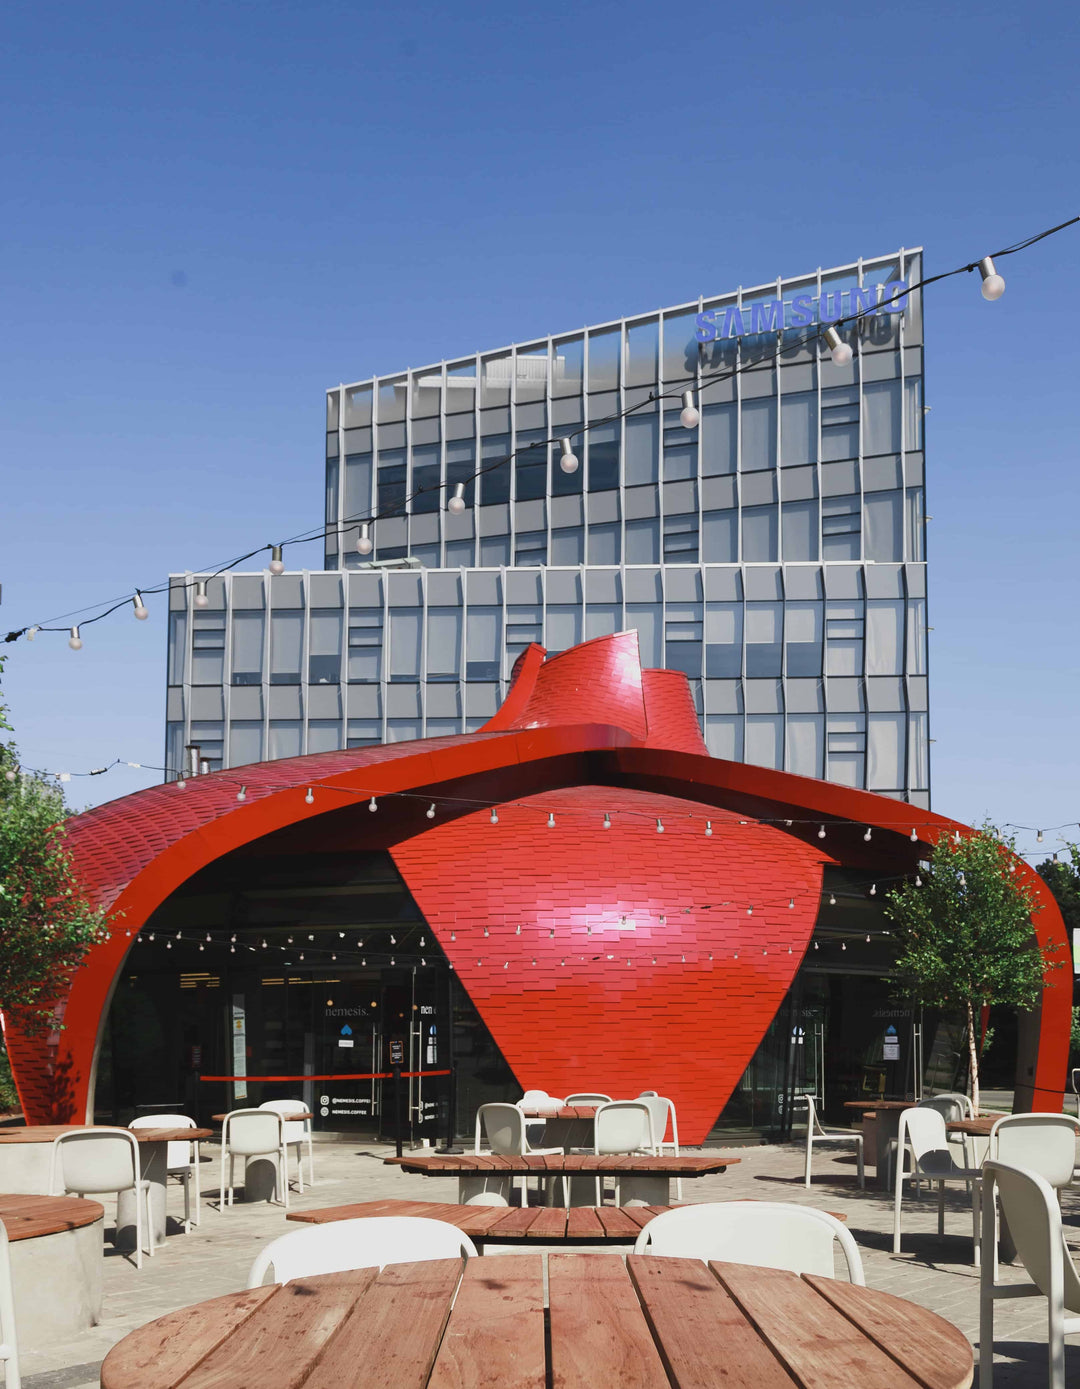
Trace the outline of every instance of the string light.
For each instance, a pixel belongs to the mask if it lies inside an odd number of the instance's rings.
[[[864,842],[870,842],[872,838],[872,829],[868,826],[863,836]]]
[[[270,573],[274,575],[279,575],[284,572],[283,549],[281,545],[271,545],[271,559],[268,566]]]
[[[373,813],[377,811],[378,807],[376,799],[374,795],[372,795],[368,805],[369,812]]]
[[[918,842],[918,835],[915,827],[912,827],[909,838],[910,838],[911,842],[916,843]]]
[[[1005,281],[995,270],[993,260],[990,256],[986,256],[980,261],[978,266],[982,280],[981,293],[984,299],[992,302],[1001,298],[1005,291]]]
[[[447,507],[448,511],[456,515],[464,512],[466,505],[464,498],[465,488],[465,482],[458,482],[455,486],[454,491],[447,503]]]
[[[700,415],[694,404],[694,394],[692,390],[687,390],[682,393],[682,409],[680,413],[680,422],[684,428],[689,430],[697,427],[700,421]]]
[[[144,602],[140,592],[136,590],[132,600],[134,616],[138,620],[146,620],[149,615],[149,611]]]
[[[80,633],[80,629],[79,625],[75,625],[70,628],[70,634],[68,644],[70,649],[74,650],[78,650],[82,649],[83,643]]]
[[[1044,839],[1044,835],[1042,829],[1039,829],[1036,834],[1036,839],[1038,843],[1042,843]]]
[[[308,787],[304,799],[305,799],[305,803],[309,805],[314,803],[314,796],[312,787]]]
[[[852,347],[843,340],[840,334],[835,326],[828,326],[823,334],[824,340],[831,353],[832,361],[839,366],[845,366],[851,363],[853,356]]]
[[[246,786],[242,785],[236,795],[236,799],[241,802],[245,801],[247,796],[246,790]]]
[[[434,802],[432,802],[425,813],[427,818],[430,820],[435,818],[436,812],[436,807]]]
[[[603,828],[606,830],[610,830],[612,826],[611,815],[606,811],[603,818]]]
[[[870,896],[875,896],[877,893],[877,887],[876,883],[873,883],[870,888],[869,893]]]
[[[204,578],[196,581],[196,592],[193,600],[194,606],[201,609],[206,609],[209,605],[209,598],[207,592],[207,582]]]
[[[547,822],[547,828],[554,828],[556,824],[554,813],[549,811]]]
[[[824,839],[826,836],[826,832],[824,824],[821,824],[817,833],[817,837],[820,839]]]
[[[490,822],[493,826],[499,824],[499,819],[496,808],[492,807],[490,814]]]
[[[663,834],[665,832],[665,828],[661,819],[657,817],[656,822],[656,832],[659,834]]]
[[[710,819],[706,821],[705,834],[706,836],[711,837],[713,833],[712,823]]]
[[[829,903],[832,907],[836,905],[836,899],[835,894],[831,892],[829,899]]]
[[[360,524],[359,536],[356,543],[356,548],[359,554],[364,555],[370,554],[374,548],[371,536],[371,526],[369,522],[364,522]]]
[[[578,470],[579,461],[572,448],[571,442],[568,437],[564,437],[559,440],[560,450],[560,469],[567,474],[573,474]]]
[[[793,897],[789,899],[788,908],[790,910],[794,909],[795,905],[795,901]]]

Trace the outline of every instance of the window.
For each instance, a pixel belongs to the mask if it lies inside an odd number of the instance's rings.
[[[490,467],[491,464],[508,459],[510,451],[510,437],[506,434],[496,434],[482,439],[481,448],[482,467],[491,469],[483,473],[479,480],[481,505],[488,505],[508,502],[510,495],[510,462],[505,462],[500,466]]]
[[[858,387],[845,387],[826,388],[822,393],[821,402],[821,460],[857,458],[859,451],[859,407]]]
[[[541,499],[546,495],[548,460],[548,451],[545,443],[546,433],[542,431],[519,431],[517,435],[517,450],[514,464],[516,495],[518,501]]]
[[[782,507],[782,525],[783,557],[785,561],[817,561],[819,552],[818,535],[819,518],[817,500],[803,500],[784,503]]]
[[[427,677],[429,681],[445,681],[458,679],[460,672],[462,612],[459,608],[433,608],[428,610],[427,644]]]
[[[783,395],[781,403],[781,463],[785,466],[795,466],[817,462],[817,432],[818,414],[816,393],[809,391]]]
[[[619,422],[593,426],[588,433],[588,485],[590,491],[612,490],[619,486],[620,467]]]
[[[186,658],[187,616],[186,612],[172,612],[169,617],[168,658],[168,684],[177,685],[183,682]]]
[[[378,507],[380,515],[391,513],[402,514],[406,495],[406,467],[404,450],[381,450],[379,456],[379,464],[377,476],[378,488]]]
[[[742,557],[745,562],[776,562],[778,557],[777,506],[743,508],[742,517]]]
[[[657,319],[643,323],[628,325],[626,335],[626,384],[630,386],[651,384],[657,380],[659,341],[659,329]]]
[[[550,549],[550,564],[554,566],[577,565],[583,564],[584,550],[584,533],[581,527],[557,529],[551,532]]]
[[[232,684],[237,686],[244,685],[258,685],[262,682],[264,614],[256,611],[233,612],[232,653]]]
[[[705,624],[706,646],[706,674],[709,678],[724,679],[738,679],[742,673],[743,635],[743,605],[735,602],[710,602],[706,604]]]
[[[658,460],[659,422],[656,413],[630,417],[625,421],[626,433],[625,482],[629,485],[655,483],[658,479]]]
[[[822,649],[823,611],[821,602],[789,600],[786,606],[786,651],[787,663],[786,674],[793,678],[807,678],[820,677],[822,673]]]
[[[303,641],[303,612],[298,610],[273,612],[271,622],[271,667],[270,682],[272,684],[301,684],[301,664]]]
[[[232,721],[229,730],[229,765],[233,767],[262,761],[262,723],[258,721]]]
[[[441,508],[439,445],[413,449],[412,491],[414,495],[410,505],[411,511],[415,514],[438,512]]]
[[[860,498],[855,496],[827,497],[822,500],[822,559],[827,560],[857,560],[860,556]]]
[[[705,512],[702,517],[702,558],[705,562],[722,563],[736,563],[738,556],[738,512],[734,510]]]
[[[659,523],[655,520],[639,520],[625,522],[625,545],[626,549],[625,562],[629,564],[642,564],[657,563],[659,559]]]
[[[515,546],[515,564],[521,566],[541,566],[547,563],[547,534],[543,531],[520,533],[516,536]]]
[[[736,469],[737,453],[737,405],[729,404],[705,406],[701,413],[701,471],[703,476],[734,473]]]
[[[582,639],[582,610],[578,605],[561,604],[548,606],[546,617],[547,649],[552,653],[560,652],[580,643]]]
[[[466,627],[466,680],[471,681],[483,681],[498,680],[500,673],[501,635],[501,609],[494,606],[475,606],[468,609]]]
[[[414,681],[419,678],[421,649],[421,608],[390,609],[390,681]]]
[[[349,618],[348,678],[350,682],[365,683],[378,681],[381,676],[381,662],[383,634],[381,609],[352,611]]]
[[[589,563],[596,565],[614,565],[620,563],[620,528],[618,523],[590,526],[588,539]]]
[[[899,453],[902,446],[901,423],[901,384],[899,379],[866,383],[863,388],[863,455]]]
[[[776,398],[768,398],[744,401],[742,405],[742,435],[741,466],[743,471],[753,471],[776,467],[777,423]]]
[[[340,750],[342,726],[339,720],[311,720],[308,726],[307,749],[308,754],[335,751]]]
[[[309,683],[314,684],[338,684],[340,680],[341,662],[341,643],[343,616],[340,609],[324,610],[312,610],[309,640]]]
[[[269,726],[268,759],[273,760],[281,758],[299,756],[301,751],[302,724],[299,720],[271,720]]]
[[[590,334],[588,340],[588,388],[591,392],[616,390],[620,382],[620,373],[622,338],[620,328]]]
[[[746,674],[748,678],[772,678],[781,676],[782,661],[783,603],[752,603],[745,604],[746,642]]]
[[[193,618],[192,651],[192,683],[196,685],[220,685],[224,679],[225,612],[205,612],[195,611]]]
[[[697,563],[699,553],[697,516],[693,515],[664,517],[664,557],[666,562],[683,563]]]
[[[864,557],[869,560],[879,561],[900,561],[903,557],[903,493],[899,490],[867,494],[864,499],[865,536],[864,541]]]
[[[904,621],[904,604],[902,600],[868,600],[866,606],[866,674],[871,675],[898,675],[902,673]]]

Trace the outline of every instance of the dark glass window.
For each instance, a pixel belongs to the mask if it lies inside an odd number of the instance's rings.
[[[709,678],[733,679],[741,677],[742,671],[742,646],[734,643],[709,643],[706,648],[706,672]]]
[[[515,459],[515,469],[516,501],[542,499],[546,494],[547,468],[547,450],[542,431],[540,439],[530,439],[528,433],[518,432],[518,447]]]
[[[414,461],[412,485],[414,495],[410,506],[413,513],[434,512],[439,510],[441,505],[441,497],[439,489],[440,477],[440,467],[438,463],[428,463],[418,466]]]
[[[480,481],[480,500],[483,505],[495,504],[508,502],[510,495],[510,463],[498,461],[508,459],[510,451],[510,435],[493,435],[483,439],[481,455],[483,472]]]
[[[590,491],[610,490],[618,488],[620,477],[619,423],[613,423],[594,427],[589,433],[588,474]]]
[[[401,513],[406,495],[406,466],[402,463],[379,467],[378,473],[378,506],[380,515]]]
[[[700,642],[682,641],[670,641],[666,641],[666,655],[665,664],[668,669],[681,671],[691,678],[700,678],[702,673],[702,648]]]
[[[819,677],[822,673],[822,650],[820,642],[789,642],[787,646],[787,676],[792,677]]]
[[[756,643],[748,642],[746,646],[746,673],[748,678],[777,677],[781,676],[782,647],[780,643]]]

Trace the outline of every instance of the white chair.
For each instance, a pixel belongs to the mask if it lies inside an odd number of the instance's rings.
[[[509,1203],[504,1195],[496,1191],[480,1191],[469,1197],[463,1204],[474,1206],[509,1207]]]
[[[979,1389],[991,1389],[994,1351],[994,1302],[1001,1298],[1044,1296],[1048,1301],[1048,1364],[1050,1389],[1065,1389],[1064,1336],[1080,1333],[1080,1280],[1064,1238],[1060,1211],[1054,1188],[1040,1174],[988,1158],[983,1167],[983,1243],[995,1239],[995,1211],[999,1203],[1013,1236],[1019,1256],[1034,1284],[997,1283],[994,1259],[984,1260],[980,1283]]]
[[[288,1210],[289,1194],[283,1118],[277,1111],[255,1108],[232,1110],[224,1118],[221,1143],[221,1172],[219,1212],[223,1213],[226,1207],[234,1204],[235,1161],[238,1156],[247,1160],[254,1157],[273,1158],[275,1165],[274,1195]],[[226,1162],[229,1170],[226,1184]]]
[[[192,1225],[200,1224],[200,1153],[198,1141],[168,1141],[166,1158],[167,1174],[178,1177],[184,1189],[184,1221],[185,1233],[189,1233]],[[197,1128],[196,1121],[187,1116],[176,1114],[139,1116],[131,1121],[130,1128]],[[194,1188],[194,1199],[192,1202],[192,1188]]]
[[[445,1221],[416,1217],[367,1217],[324,1223],[281,1236],[262,1248],[252,1265],[246,1285],[249,1290],[263,1285],[269,1268],[273,1267],[273,1282],[285,1283],[305,1276],[384,1266],[388,1263],[408,1263],[443,1259],[476,1257],[477,1250],[469,1237]]]
[[[525,1091],[521,1100],[517,1101],[517,1106],[523,1113],[527,1110],[535,1111],[532,1121],[527,1123],[526,1131],[530,1144],[535,1145],[543,1142],[546,1124],[535,1121],[535,1113],[555,1115],[564,1102],[542,1090],[533,1089]]]
[[[5,1389],[21,1389],[17,1336],[14,1311],[13,1286],[6,1229],[0,1221],[0,1360],[3,1364]]]
[[[150,1203],[150,1182],[142,1177],[138,1142],[129,1129],[102,1127],[74,1130],[58,1135],[52,1143],[49,1189],[52,1195],[74,1194],[80,1196],[115,1193],[131,1190],[135,1192],[136,1231],[136,1266],[141,1270],[143,1249],[152,1256],[155,1252]]]
[[[974,1117],[973,1103],[968,1096],[959,1092],[944,1092],[938,1095],[922,1098],[915,1107],[937,1109],[947,1124]],[[948,1143],[962,1149],[965,1166],[979,1166],[986,1153],[986,1140],[968,1135],[947,1132]]]
[[[299,1100],[273,1100],[263,1102],[258,1108],[279,1113],[284,1121],[284,1141],[287,1154],[289,1147],[295,1146],[297,1151],[298,1173],[298,1190],[302,1194],[304,1190],[303,1171],[303,1147],[306,1142],[309,1171],[309,1185],[314,1185],[312,1132],[310,1113],[306,1104]],[[301,1114],[309,1116],[303,1119],[289,1118]]]
[[[988,1158],[1035,1172],[1058,1190],[1071,1184],[1076,1163],[1076,1145],[1080,1135],[1080,1119],[1060,1113],[1027,1112],[1003,1116],[994,1123],[989,1136]]]
[[[945,1182],[961,1181],[968,1185],[972,1196],[974,1262],[978,1266],[980,1254],[979,1198],[981,1169],[958,1165],[949,1149],[944,1118],[936,1109],[913,1107],[902,1111],[899,1120],[895,1168],[893,1253],[901,1253],[901,1208],[904,1182],[924,1178],[931,1184],[936,1180],[939,1188],[938,1213],[938,1234],[944,1234]],[[911,1171],[906,1171],[908,1150],[913,1161]]]
[[[1080,1068],[1072,1068],[1070,1074],[1070,1085],[1076,1101],[1078,1118],[1080,1115]]]
[[[668,1154],[674,1156],[680,1156],[676,1111],[673,1101],[660,1096],[654,1091],[640,1093],[636,1101],[645,1104],[650,1110],[655,1141],[655,1150],[658,1155]],[[682,1178],[676,1178],[676,1199],[681,1200],[683,1195]],[[666,1138],[669,1122],[672,1136],[670,1140]]]
[[[813,1146],[842,1144],[855,1147],[859,1188],[865,1188],[864,1152],[864,1138],[862,1133],[833,1127],[827,1128],[820,1123],[814,1096],[809,1094],[794,1096],[794,1104],[806,1103],[807,1109],[807,1122],[805,1164],[805,1186],[809,1189],[811,1185],[811,1169]]]
[[[524,1117],[518,1105],[503,1103],[489,1103],[479,1107],[476,1118],[474,1153],[483,1154],[482,1138],[486,1136],[489,1146],[486,1152],[496,1155],[562,1155],[562,1148],[536,1148],[530,1143]],[[522,1206],[527,1206],[527,1176],[521,1176],[510,1180],[510,1190],[517,1183],[520,1189]],[[545,1198],[550,1204],[553,1200],[555,1178],[540,1178],[546,1193]]]
[[[838,1242],[846,1261],[849,1282],[865,1286],[865,1277],[859,1252],[851,1233],[830,1214],[808,1207],[784,1203],[749,1201],[693,1204],[660,1214],[643,1227],[635,1245],[634,1253],[738,1262],[834,1277],[834,1241]]]
[[[567,1095],[565,1102],[566,1106],[579,1106],[598,1105],[611,1102],[611,1097],[606,1095],[587,1093]]]
[[[653,1126],[652,1112],[648,1103],[643,1100],[609,1102],[599,1105],[595,1114],[593,1152],[598,1156],[639,1154],[648,1155],[657,1153],[657,1143]],[[596,1174],[596,1205],[602,1205],[603,1176]],[[615,1205],[621,1204],[621,1182],[619,1173],[615,1171]]]

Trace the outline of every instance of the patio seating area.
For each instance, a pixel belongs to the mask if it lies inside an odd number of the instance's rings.
[[[137,1270],[132,1252],[113,1248],[114,1200],[106,1196],[102,1321],[71,1339],[21,1348],[23,1389],[88,1389],[101,1383],[101,1363],[111,1348],[138,1329],[174,1312],[190,1331],[191,1309],[212,1299],[263,1297],[269,1286],[244,1294],[253,1266],[272,1242],[299,1230],[332,1229],[332,1222],[362,1217],[435,1216],[466,1251],[474,1234],[480,1270],[485,1260],[538,1255],[569,1257],[598,1278],[611,1260],[621,1265],[637,1238],[649,1264],[658,1263],[642,1234],[665,1213],[655,1208],[606,1205],[600,1208],[545,1206],[542,1192],[532,1191],[530,1207],[458,1204],[458,1175],[406,1171],[423,1153],[397,1164],[388,1146],[346,1141],[316,1141],[316,1181],[300,1192],[293,1162],[289,1211],[273,1200],[237,1201],[218,1219],[220,1156],[216,1141],[203,1140],[202,1203],[210,1215],[185,1233],[185,1186],[169,1185],[167,1238]],[[805,1187],[805,1145],[796,1143],[695,1151],[682,1156],[725,1165],[694,1179],[675,1226],[701,1225],[680,1215],[697,1202],[784,1203],[826,1212],[837,1220],[820,1222],[825,1246],[835,1241],[837,1289],[858,1284],[847,1257],[850,1235],[869,1294],[892,1294],[948,1320],[977,1348],[979,1334],[980,1272],[972,1263],[971,1202],[960,1183],[945,1191],[945,1234],[938,1234],[938,1191],[906,1184],[902,1254],[892,1254],[893,1194],[870,1186],[859,1188],[855,1151],[815,1148],[811,1186]],[[996,1299],[994,1327],[998,1353],[993,1382],[1001,1389],[1047,1384],[1047,1305],[1044,1298]],[[1080,1252],[1080,1187],[1060,1191],[1066,1243]],[[390,1267],[378,1279],[361,1277],[370,1310],[399,1275]],[[1021,1264],[1000,1264],[997,1287],[1031,1284]],[[714,1308],[729,1304],[707,1279],[695,1294]],[[1080,1370],[1080,1346],[1065,1347],[1066,1374]],[[622,1296],[646,1297],[632,1268]],[[360,1297],[358,1275],[325,1274],[346,1280],[350,1297]],[[533,1287],[536,1275],[531,1264],[513,1275]],[[593,1246],[567,1244],[590,1226]],[[112,1384],[124,1381],[124,1357],[118,1352]],[[759,1243],[753,1263],[769,1263],[764,1244]],[[254,1314],[255,1304],[243,1303],[238,1319]],[[657,1248],[664,1249],[669,1239],[657,1225]],[[677,1229],[669,1254],[680,1255]],[[821,1266],[807,1265],[807,1277]]]

